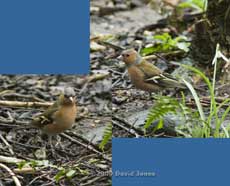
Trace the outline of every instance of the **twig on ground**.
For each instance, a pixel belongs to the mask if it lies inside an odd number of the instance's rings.
[[[38,149],[41,147],[37,146],[31,145],[19,143],[19,142],[9,140],[10,142],[16,144],[14,145],[19,145],[24,147],[27,148]]]
[[[50,102],[30,102],[14,101],[10,101],[0,100],[0,106],[15,107],[32,107],[36,108],[41,107],[48,107],[52,105],[54,103]]]
[[[94,144],[92,142],[93,139],[92,139],[89,141],[80,135],[72,132],[64,132],[70,136],[73,136],[81,140],[86,144],[93,146],[95,149],[99,150],[98,146],[97,146]]]
[[[4,119],[0,118],[0,123],[3,123],[1,125],[5,126],[4,125],[4,124],[18,124],[23,125],[27,125],[31,122],[25,121],[21,121],[12,119],[8,120],[10,119]],[[14,125],[16,128],[17,126],[18,125]],[[12,126],[10,125],[12,127],[14,126],[12,125]]]
[[[112,124],[117,126],[122,129],[126,131],[137,138],[141,136],[139,134],[134,131],[136,130],[130,129],[128,128],[115,121],[112,121]]]
[[[101,179],[103,177],[96,177],[92,179],[85,183],[80,184],[80,186],[86,186],[91,185],[95,182]]]
[[[12,92],[6,93],[8,92],[3,92],[5,93],[1,93],[0,96],[5,97],[13,97],[22,98],[29,99],[33,101],[42,102],[46,102],[44,100],[37,97],[33,95],[26,95],[18,93]]]
[[[111,158],[110,158],[101,152],[97,150],[92,146],[87,144],[85,144],[79,141],[64,133],[63,133],[59,135],[61,135],[61,136],[69,140],[82,146],[96,153],[102,157],[104,159],[110,162],[111,162]]]
[[[18,174],[34,174],[39,172],[37,172],[38,170],[37,169],[30,167],[25,167],[21,168],[15,168],[13,171]]]
[[[21,184],[19,180],[12,170],[8,167],[5,165],[1,163],[0,162],[0,167],[4,169],[9,173],[13,180],[16,186],[21,186]]]
[[[33,184],[36,180],[40,179],[46,175],[48,174],[46,173],[41,175],[40,175],[36,177],[29,182],[28,186],[31,185],[32,185],[32,182]]]
[[[0,155],[0,162],[7,163],[13,163],[11,164],[19,163],[25,160],[22,159],[20,159],[13,157],[9,157]]]
[[[134,126],[123,119],[116,116],[112,116],[112,121],[114,121],[114,120],[124,124],[125,127],[129,129],[133,129],[136,133],[137,134],[140,136],[144,135],[144,132],[141,130],[135,127]]]
[[[121,46],[116,45],[112,43],[105,41],[99,41],[99,45],[100,44],[107,46],[110,46],[108,47],[112,48],[116,50],[121,50],[119,51],[125,50],[125,48]]]
[[[15,154],[12,148],[12,147],[2,135],[3,134],[0,134],[0,138],[3,142],[8,148],[11,155],[14,155]]]

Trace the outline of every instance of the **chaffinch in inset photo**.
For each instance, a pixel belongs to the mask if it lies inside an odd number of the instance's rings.
[[[91,157],[98,157],[102,163],[111,162],[111,141],[104,143],[104,131],[112,130],[111,125],[111,94],[110,89],[112,81],[108,75],[110,73],[97,72],[93,72],[89,75],[66,75],[59,74],[33,75],[0,75],[0,147],[1,155],[5,155],[14,157],[14,162],[23,162],[18,169],[13,164],[11,168],[17,174],[22,172],[29,176],[22,179],[22,185],[29,185],[32,179],[34,185],[41,185],[41,182],[37,182],[35,178],[41,174],[45,174],[36,170],[43,166],[48,167],[46,174],[49,178],[56,179],[53,177],[60,173],[57,167],[68,167],[69,168],[77,162],[82,164],[86,161],[89,162]],[[65,181],[63,176],[62,180],[64,185],[69,185],[69,179]],[[93,168],[89,166],[86,171],[91,172]],[[36,177],[32,177],[36,171]],[[72,180],[75,184],[78,180]],[[101,182],[95,184],[99,186]],[[108,171],[111,167],[109,164]],[[84,156],[84,160],[80,159]],[[80,174],[77,179],[80,179]]]
[[[42,130],[44,133],[49,134],[57,134],[65,131],[66,130],[71,128],[75,121],[76,116],[77,112],[77,109],[75,101],[75,93],[73,89],[69,87],[64,90],[64,93],[61,94],[56,102],[45,111],[45,112],[38,116],[33,119],[32,124],[34,126]]]

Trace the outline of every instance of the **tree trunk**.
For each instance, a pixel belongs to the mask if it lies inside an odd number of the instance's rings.
[[[229,57],[230,39],[230,1],[228,0],[209,0],[208,2],[208,6],[206,16],[201,20],[196,23],[195,28],[195,32],[196,34],[193,39],[192,48],[192,54],[195,59],[200,63],[205,64],[210,64],[210,66],[215,53],[216,44],[219,43],[224,54]]]

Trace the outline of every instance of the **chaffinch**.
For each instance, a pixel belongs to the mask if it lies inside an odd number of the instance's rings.
[[[77,110],[77,108],[75,102],[75,93],[73,89],[71,88],[66,88],[63,93],[59,96],[58,100],[52,105],[43,113],[33,118],[32,125],[33,125],[37,128],[41,129],[44,133],[49,134],[57,134],[65,131],[66,130],[71,128],[75,121]]]
[[[132,82],[136,88],[146,91],[151,92],[155,92],[166,89],[171,88],[180,88],[184,89],[187,87],[182,83],[181,83],[171,75],[162,71],[162,70],[152,64],[148,62],[144,59],[133,49],[129,49],[124,51],[123,51],[120,58],[124,61],[128,70],[128,73]]]

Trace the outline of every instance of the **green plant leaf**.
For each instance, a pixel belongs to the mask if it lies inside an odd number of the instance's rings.
[[[176,111],[179,107],[179,104],[177,100],[173,98],[167,97],[157,97],[157,99],[153,107],[151,108],[147,117],[147,119],[144,126],[145,129],[149,128],[153,122],[159,119],[161,120],[165,114],[170,113],[176,113]],[[162,126],[164,124],[161,121],[157,124],[161,124],[158,127]]]
[[[54,178],[56,181],[57,182],[62,178],[65,176],[66,172],[66,171],[63,167],[62,170],[61,168],[57,174],[56,174]]]
[[[177,47],[181,50],[186,51],[184,52],[189,52],[189,49],[190,43],[180,42],[178,44],[177,42]]]
[[[104,131],[103,138],[100,144],[99,143],[99,148],[102,150],[104,150],[105,145],[112,139],[112,124],[111,123],[109,124],[108,125],[105,129]]]
[[[187,8],[191,8],[197,10],[201,12],[203,12],[207,10],[207,2],[208,4],[207,0],[188,0],[184,2],[183,2],[178,5],[179,8],[184,8],[182,9]]]
[[[152,46],[150,46],[146,47],[141,50],[141,54],[145,56],[145,55],[149,55],[158,52],[168,52],[176,50],[181,50],[185,52],[188,52],[189,50],[190,42],[188,42],[188,39],[184,36],[179,36],[175,38],[172,38],[168,33],[164,33],[160,35],[157,35],[153,36],[153,41],[154,41]]]
[[[164,124],[164,122],[163,118],[160,118],[158,123],[154,129],[153,132],[154,132],[163,128]]]
[[[66,174],[67,179],[68,178],[72,178],[76,173],[76,170],[70,169],[72,170],[69,170]]]

